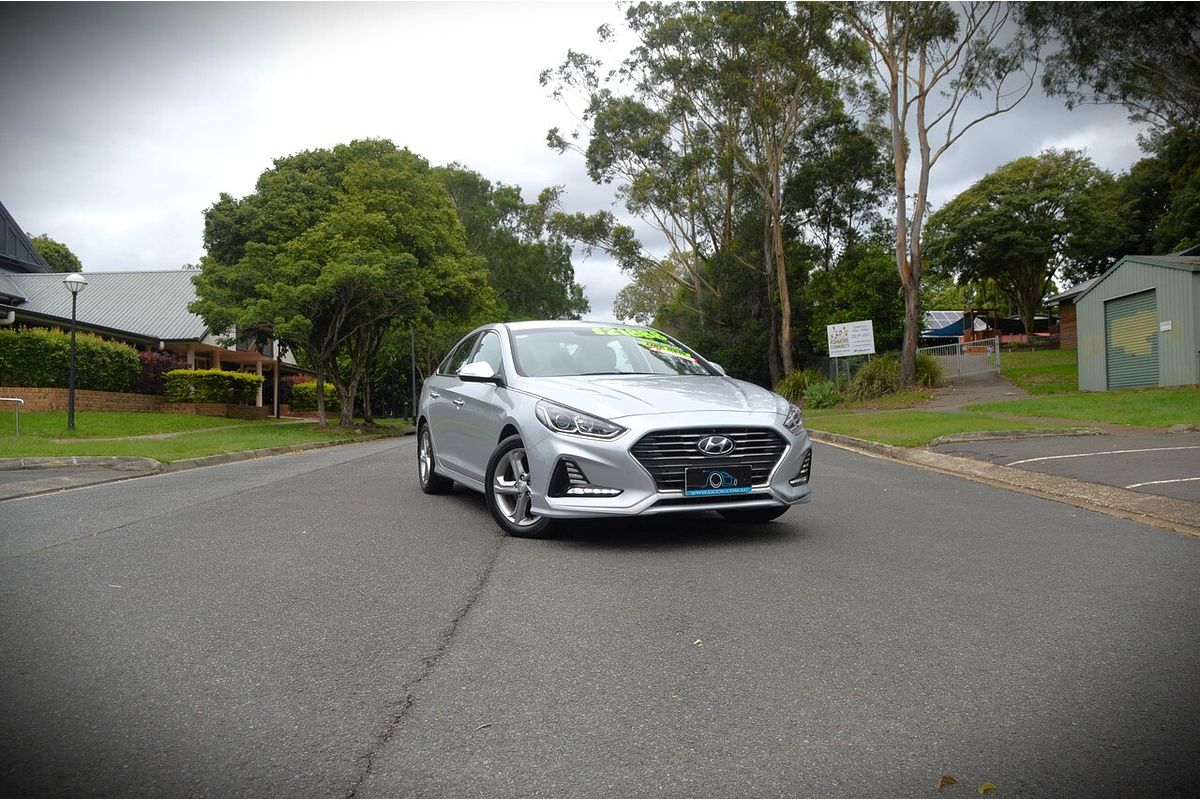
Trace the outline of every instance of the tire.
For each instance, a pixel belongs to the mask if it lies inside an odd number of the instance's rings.
[[[741,509],[718,510],[719,514],[729,521],[739,523],[765,523],[773,520],[781,516],[789,510],[789,506],[782,506]]]
[[[436,458],[432,438],[427,425],[421,425],[418,432],[418,477],[422,491],[426,494],[435,495],[448,493],[453,488],[453,481],[435,472]]]
[[[551,531],[554,522],[549,518],[536,516],[529,513],[532,495],[529,485],[528,458],[521,438],[516,434],[501,441],[489,460],[485,474],[485,495],[488,507],[498,525],[510,536],[525,538],[545,538]]]

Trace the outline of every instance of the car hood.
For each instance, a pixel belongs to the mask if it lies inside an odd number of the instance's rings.
[[[731,412],[782,412],[783,400],[773,393],[754,384],[724,376],[603,375],[596,376],[533,378],[523,380],[520,388],[533,394],[587,413],[614,420],[629,416],[652,414],[722,411]]]

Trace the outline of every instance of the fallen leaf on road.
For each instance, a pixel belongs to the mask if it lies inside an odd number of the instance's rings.
[[[483,722],[475,728],[475,732],[492,726],[492,722]]]
[[[987,782],[979,787],[977,791],[981,796],[989,792],[993,792],[997,790],[997,788],[993,783]]]
[[[957,779],[950,775],[942,775],[939,779],[936,789],[940,790],[946,786],[953,786],[958,784]]]

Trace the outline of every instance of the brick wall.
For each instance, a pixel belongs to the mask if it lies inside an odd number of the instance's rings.
[[[164,403],[161,407],[162,412],[248,419],[267,419],[269,410],[264,406],[248,406],[212,403]]]
[[[76,390],[76,398],[75,407],[77,411],[111,411],[158,412],[164,401],[163,396],[88,390]],[[67,411],[69,390],[64,388],[26,387],[14,387],[0,386],[0,397],[16,397],[25,400],[20,409],[27,411]],[[11,404],[0,403],[0,408]]]
[[[270,410],[266,407],[218,404],[179,404],[167,403],[164,396],[89,390],[76,390],[75,411],[166,412],[249,419],[266,419]],[[22,411],[67,411],[69,389],[34,387],[10,387],[0,386],[0,397],[17,397],[25,401],[20,407]],[[0,412],[11,409],[11,404],[0,402]]]

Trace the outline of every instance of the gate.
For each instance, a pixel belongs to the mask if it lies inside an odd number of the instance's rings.
[[[917,352],[931,356],[941,365],[943,377],[947,379],[958,378],[991,372],[1000,372],[1000,343],[999,336],[991,339],[921,348]]]

